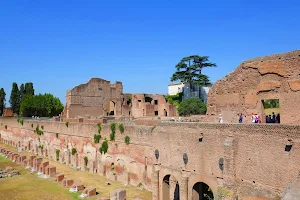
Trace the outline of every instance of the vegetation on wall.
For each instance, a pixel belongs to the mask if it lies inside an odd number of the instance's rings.
[[[110,141],[114,141],[115,139],[115,133],[111,133],[110,136]]]
[[[43,117],[51,117],[59,115],[63,110],[63,105],[59,99],[55,97],[51,94],[41,94],[37,95],[25,95],[22,99],[20,106],[20,112],[21,116],[26,117],[36,116]]]
[[[56,159],[58,162],[59,158],[60,150],[58,148],[56,151]]]
[[[39,125],[38,124],[34,132],[38,135],[43,135],[43,131],[39,129]]]
[[[179,92],[181,93],[178,93],[174,95],[168,95],[164,96],[167,102],[171,104],[176,106],[177,108],[182,101],[183,96],[183,92]]]
[[[58,138],[59,134],[60,133],[56,133],[56,138]]]
[[[84,160],[85,165],[86,167],[88,163],[88,159],[85,155]]]
[[[115,133],[116,129],[116,123],[111,123],[110,128],[112,133]]]
[[[5,129],[7,129],[7,125],[5,125]]]
[[[123,134],[125,129],[123,124],[119,124],[119,130],[121,134]]]
[[[34,126],[32,123],[31,125],[32,129]]]
[[[100,148],[99,149],[100,153],[102,154],[106,154],[108,150],[108,142],[105,138],[105,142],[104,140]]]
[[[69,126],[69,122],[67,122],[65,124],[67,128]]]
[[[44,128],[43,124],[41,127],[42,131]]]
[[[98,128],[98,132],[100,135],[102,128],[102,124],[100,123],[97,124]]]
[[[179,105],[178,110],[178,114],[181,116],[185,116],[201,114],[205,114],[206,112],[206,105],[201,99],[195,98],[190,98],[185,100]]]
[[[94,143],[97,144],[98,144],[101,138],[101,135],[99,134],[95,134],[94,137]]]
[[[71,153],[73,155],[75,155],[77,152],[76,148],[72,148]]]
[[[130,137],[129,136],[125,136],[125,142],[127,145],[130,144]]]

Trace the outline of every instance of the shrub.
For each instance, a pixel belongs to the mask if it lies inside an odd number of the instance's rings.
[[[20,120],[20,123],[23,127],[24,121],[24,120]]]
[[[116,129],[116,123],[112,123],[110,126],[111,132],[114,133],[115,133]]]
[[[95,134],[94,137],[94,142],[95,144],[99,143],[100,139],[101,139],[101,135],[99,134]]]
[[[84,160],[85,165],[86,167],[88,163],[88,159],[85,155]]]
[[[157,126],[153,126],[151,129],[151,132],[153,132],[156,127]]]
[[[20,121],[19,117],[17,120],[18,124]]]
[[[67,122],[65,124],[67,128],[69,126],[69,122]]]
[[[58,148],[56,151],[56,159],[58,162],[59,158],[60,150]]]
[[[205,114],[206,112],[206,105],[201,99],[195,98],[190,98],[185,100],[181,103],[180,104],[178,108],[178,114],[181,116],[187,116],[195,114]]]
[[[125,136],[125,142],[127,145],[130,144],[130,137],[129,136]]]
[[[123,124],[119,124],[119,129],[121,134],[125,133],[124,132],[124,125]]]
[[[5,125],[5,129],[7,129],[7,125]]]
[[[101,153],[106,154],[107,153],[108,147],[108,142],[106,139],[102,144],[102,145],[99,149],[100,153],[103,154]]]
[[[42,131],[44,128],[43,124],[41,127]]]
[[[102,127],[101,123],[99,123],[97,124],[98,128],[98,132],[100,135],[102,128]]]
[[[110,141],[114,141],[115,139],[115,133],[111,133],[110,136]]]
[[[58,138],[59,133],[56,133],[56,138]]]
[[[76,148],[72,148],[71,153],[73,155],[75,155],[77,152]]]
[[[43,135],[43,130],[42,132],[39,128],[39,126],[38,124],[34,132],[38,135]]]

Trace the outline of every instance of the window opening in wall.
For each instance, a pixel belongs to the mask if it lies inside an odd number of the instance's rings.
[[[155,116],[158,116],[158,111],[154,111]]]
[[[154,104],[157,105],[158,105],[158,100],[154,100]]]
[[[164,109],[164,116],[168,116],[166,109]]]
[[[286,153],[287,152],[291,151],[292,147],[292,145],[286,145],[285,148]]]
[[[145,97],[145,102],[151,103],[153,99],[150,97]]]
[[[262,104],[263,112],[262,121],[266,123],[276,123],[280,124],[280,104],[279,99],[265,99],[267,100],[262,100]],[[252,122],[254,121],[255,123],[255,120],[253,120],[253,115],[252,118]]]
[[[141,102],[141,100],[138,100],[138,102]]]
[[[145,116],[145,110],[143,108],[143,116]]]

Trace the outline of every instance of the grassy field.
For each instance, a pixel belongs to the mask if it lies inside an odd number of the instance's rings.
[[[60,184],[52,182],[48,179],[40,179],[34,174],[29,174],[29,171],[25,170],[23,166],[19,166],[9,161],[9,165],[14,167],[20,170],[22,175],[18,177],[12,177],[10,181],[8,178],[0,179],[0,200],[11,199],[50,199],[67,199],[77,199],[78,194],[72,195],[68,193],[68,189],[64,189]],[[56,166],[58,173],[64,173],[65,176],[74,180],[83,183],[85,187],[91,186],[96,187],[98,193],[97,198],[102,196],[109,197],[110,192],[115,189],[125,188],[121,182],[108,180],[106,177],[99,176],[101,175],[80,171],[76,171],[65,165],[54,161],[50,160],[50,164]],[[135,199],[133,198],[138,197],[144,200],[151,200],[152,196],[151,192],[144,190],[136,189],[138,188],[131,186],[126,187],[127,198],[128,200]],[[11,150],[17,152],[16,148],[1,143],[0,145],[8,150]],[[0,161],[0,168],[5,168],[4,166],[8,164],[7,160],[2,158]],[[21,154],[29,156],[31,154],[27,152],[23,152]],[[106,186],[105,182],[109,182],[112,184],[110,186]],[[13,179],[19,179],[14,182]],[[43,158],[44,161],[48,159]],[[24,195],[24,198],[21,196]]]
[[[56,199],[69,200],[76,199],[78,198],[68,192],[67,189],[62,187],[57,183],[53,182],[48,179],[42,179],[38,178],[36,174],[29,174],[29,171],[5,158],[0,155],[0,168],[5,169],[6,166],[11,166],[15,169],[20,170],[20,175],[15,176],[6,178],[0,178],[0,200],[28,200],[30,199],[35,200],[39,199],[50,200],[58,200]],[[76,194],[77,197],[80,194]]]

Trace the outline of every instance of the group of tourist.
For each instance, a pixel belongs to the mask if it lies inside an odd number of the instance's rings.
[[[272,114],[273,115],[266,115],[265,119],[266,121],[266,123],[280,123],[280,115],[278,112],[277,117],[273,111]],[[260,123],[262,122],[261,119],[260,115],[252,113],[251,120],[252,123]],[[240,113],[239,116],[239,123],[243,123],[243,119],[244,117],[242,113]]]
[[[266,115],[265,120],[266,118],[266,123],[280,123],[280,115],[278,112],[277,117],[273,111],[272,114],[273,115]]]

